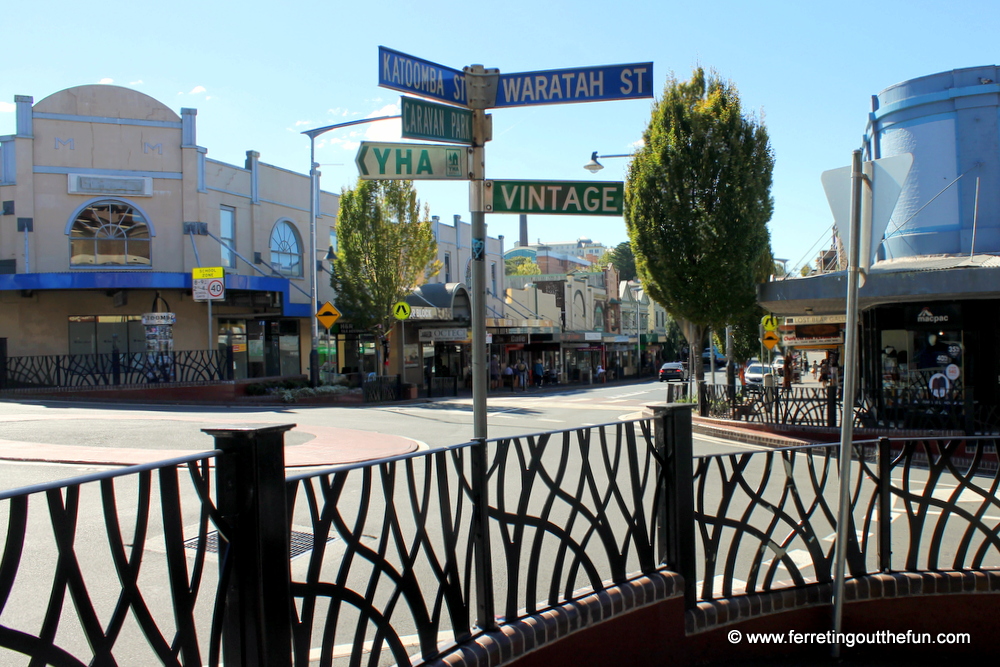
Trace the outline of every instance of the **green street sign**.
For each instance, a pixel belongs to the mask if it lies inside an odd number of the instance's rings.
[[[472,145],[472,112],[467,109],[444,105],[409,97],[401,96],[402,120],[402,138],[466,144]]]
[[[362,142],[356,158],[360,178],[366,180],[469,180],[467,149],[463,147],[399,143]]]
[[[486,182],[492,190],[492,213],[591,215],[622,216],[624,187],[622,182],[596,182],[592,181],[570,182],[548,181],[508,181],[495,180]]]

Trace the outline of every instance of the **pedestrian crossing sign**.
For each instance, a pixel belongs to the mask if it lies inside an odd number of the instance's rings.
[[[406,301],[400,301],[393,305],[393,314],[396,319],[401,320],[405,320],[409,318],[411,314],[411,307]]]

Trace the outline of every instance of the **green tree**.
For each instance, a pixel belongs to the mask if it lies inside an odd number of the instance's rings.
[[[427,209],[420,218],[420,204],[411,181],[384,181],[360,180],[353,190],[343,189],[337,223],[338,251],[330,284],[337,291],[337,306],[355,326],[370,332],[380,341],[384,341],[395,321],[391,306],[402,300],[429,277],[437,274],[441,264],[436,259],[437,249]],[[384,365],[379,362],[378,367],[381,374]]]
[[[756,286],[764,266],[769,273],[773,266],[767,226],[774,205],[770,193],[774,160],[764,123],[742,111],[736,86],[697,67],[689,81],[668,80],[662,97],[654,106],[643,144],[631,162],[625,193],[625,217],[639,276],[649,293],[679,321],[690,346],[692,367],[703,377],[700,357],[708,327],[720,330],[756,307]]]
[[[505,275],[539,275],[541,271],[538,265],[527,257],[513,257],[505,260]]]
[[[621,242],[614,248],[608,251],[605,256],[609,262],[613,264],[618,271],[620,280],[627,281],[635,280],[637,276],[635,257],[630,242]]]

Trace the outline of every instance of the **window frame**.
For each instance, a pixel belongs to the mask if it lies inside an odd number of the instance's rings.
[[[283,277],[291,279],[296,278],[300,279],[305,276],[304,265],[305,253],[302,247],[302,236],[293,220],[286,218],[280,218],[273,225],[268,238],[269,264],[274,271]],[[299,252],[294,252],[285,249],[275,248],[276,235],[280,229],[287,229],[291,231],[291,238]],[[286,256],[292,259],[293,263],[286,268],[286,264],[279,260]],[[287,243],[288,238],[280,238],[279,243]],[[297,258],[297,266],[293,261]],[[277,254],[279,262],[275,260]]]
[[[230,246],[232,250],[227,249],[224,244],[220,246],[220,263],[224,269],[237,270],[236,243],[236,230],[237,218],[236,207],[229,205],[220,205],[220,232],[219,236],[222,241]],[[228,212],[230,215],[230,236],[225,235],[224,222],[224,214]]]
[[[75,209],[68,219],[64,231],[67,238],[68,265],[71,270],[106,270],[110,269],[151,270],[153,266],[152,242],[156,235],[154,226],[146,212],[134,202],[124,198],[109,196],[91,198]],[[92,236],[75,236],[74,232],[78,222],[83,224],[81,218],[87,210],[102,205],[126,207],[131,210],[131,215],[138,216],[139,220],[130,229],[122,228],[121,218],[113,225],[121,232],[120,236],[98,236],[99,231],[112,223],[102,224]],[[98,242],[102,241],[107,242],[124,243],[122,255],[126,261],[119,263],[97,263],[97,259],[100,255]],[[81,241],[92,243],[91,263],[74,263],[74,243]],[[145,253],[129,253],[130,240],[134,246],[145,244]],[[145,263],[140,262],[129,263],[129,255],[145,259]],[[135,230],[145,229],[145,236],[136,235]]]

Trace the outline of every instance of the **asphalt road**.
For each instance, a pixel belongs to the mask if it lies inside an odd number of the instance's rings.
[[[84,446],[93,448],[163,450],[164,458],[182,453],[213,449],[214,441],[201,429],[235,425],[298,424],[286,436],[286,444],[293,446],[308,443],[315,437],[308,429],[348,429],[389,436],[401,436],[417,441],[422,448],[434,448],[466,442],[472,437],[472,398],[448,398],[431,401],[377,406],[298,406],[250,407],[133,405],[48,401],[0,401],[0,442],[39,445]],[[488,399],[488,434],[490,438],[530,434],[638,418],[647,406],[665,402],[667,384],[649,380],[633,384],[534,389],[524,392],[491,394]],[[0,461],[0,490],[57,480],[104,469],[101,465],[72,463],[61,464]],[[749,446],[696,436],[695,453],[715,453],[744,450]],[[53,460],[42,447],[35,447],[41,459]]]

